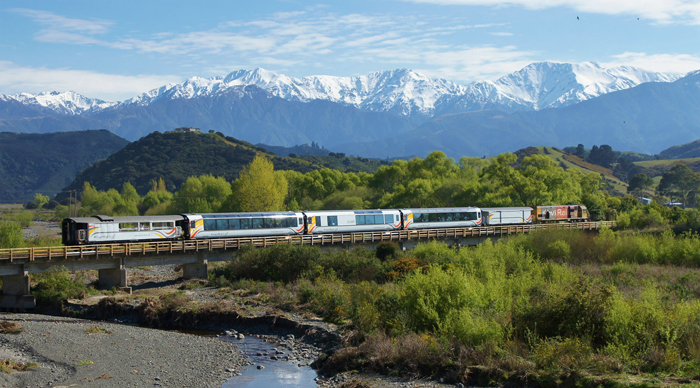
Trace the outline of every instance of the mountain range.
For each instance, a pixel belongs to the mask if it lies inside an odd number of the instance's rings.
[[[221,132],[249,142],[288,147],[314,141],[333,151],[380,158],[414,154],[422,156],[438,148],[455,157],[489,155],[533,145],[565,146],[580,143],[612,145],[615,149],[632,149],[642,152],[655,153],[671,145],[694,140],[700,136],[700,127],[694,109],[699,92],[694,80],[698,73],[686,75],[657,73],[630,67],[605,68],[595,63],[574,64],[543,62],[533,64],[496,80],[460,85],[447,80],[431,78],[407,69],[385,71],[354,77],[314,76],[294,78],[260,69],[235,71],[223,77],[205,78],[193,77],[180,84],[169,84],[122,102],[109,102],[85,97],[73,92],[48,92],[37,94],[0,95],[0,131],[25,132],[48,132],[103,128],[129,140],[135,140],[154,131],[166,131],[183,125]],[[654,137],[654,131],[664,132],[665,136]]]

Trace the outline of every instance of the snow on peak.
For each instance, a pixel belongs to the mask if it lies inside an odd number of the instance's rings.
[[[13,95],[2,95],[1,99],[8,100],[15,100],[25,105],[43,108],[55,113],[69,115],[78,115],[98,111],[116,105],[116,103],[86,97],[73,91],[63,92],[54,92],[42,92],[38,94],[21,93]]]
[[[626,66],[605,68],[594,62],[573,63],[540,62],[534,63],[494,81],[484,81],[463,85],[442,79],[432,78],[408,69],[381,71],[359,76],[345,77],[318,75],[296,78],[276,73],[261,68],[233,71],[229,75],[209,78],[193,77],[181,83],[165,85],[120,103],[120,106],[145,106],[162,99],[190,99],[234,92],[243,95],[248,85],[254,85],[273,95],[287,100],[305,102],[318,99],[354,106],[360,109],[404,115],[417,115],[428,117],[441,113],[458,112],[495,108],[507,111],[534,110],[567,106],[611,92],[630,88],[646,82],[671,82],[681,78],[680,74],[663,74]],[[45,92],[37,95],[25,94],[6,96],[0,95],[0,99],[13,99],[29,105],[37,105],[62,114],[74,114],[93,113],[117,104],[88,98],[73,92]]]

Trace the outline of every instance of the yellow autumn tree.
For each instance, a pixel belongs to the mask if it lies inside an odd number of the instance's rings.
[[[234,191],[235,201],[238,205],[239,211],[248,212],[279,211],[284,209],[284,202],[288,188],[288,182],[283,174],[275,172],[273,164],[269,159],[258,155],[248,166],[244,167],[234,185],[235,189]]]

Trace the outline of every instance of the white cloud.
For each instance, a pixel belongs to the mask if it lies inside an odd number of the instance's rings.
[[[668,73],[685,73],[700,69],[700,56],[684,54],[653,54],[629,52],[613,56],[613,60],[605,63],[601,63],[602,66],[611,67],[626,65],[652,71]]]
[[[530,9],[542,9],[558,7],[567,7],[580,12],[614,15],[620,15],[624,14],[642,18],[661,24],[679,23],[686,24],[700,24],[700,3],[696,0],[570,0],[403,0],[418,3],[426,3],[446,5],[499,6],[503,7],[518,6]]]
[[[108,31],[108,27],[114,23],[109,21],[76,19],[69,18],[46,11],[16,8],[9,11],[23,15],[32,19],[37,22],[46,26],[52,29],[64,30],[84,33],[89,34],[101,34]]]
[[[24,92],[35,94],[44,91],[67,91],[71,90],[91,98],[98,98],[109,101],[117,101],[127,99],[147,91],[170,83],[183,81],[181,77],[166,75],[142,75],[128,76],[102,73],[84,70],[40,68],[19,66],[11,62],[5,61],[0,61],[0,91],[4,94],[14,94]]]

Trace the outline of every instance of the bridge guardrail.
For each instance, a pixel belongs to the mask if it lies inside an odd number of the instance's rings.
[[[311,245],[346,244],[392,241],[443,239],[466,237],[481,237],[529,232],[533,230],[554,228],[588,230],[599,229],[604,226],[616,226],[615,221],[602,221],[598,222],[538,224],[482,227],[462,228],[405,230],[386,232],[370,232],[264,237],[255,237],[197,240],[185,240],[89,245],[0,249],[0,265],[12,263],[16,260],[29,261],[39,260],[44,261],[75,259],[90,259],[142,255],[183,254],[199,252],[217,252],[240,249],[243,245],[252,245],[256,247],[265,247],[278,244]]]

